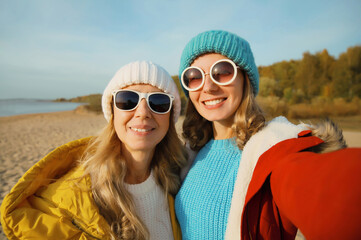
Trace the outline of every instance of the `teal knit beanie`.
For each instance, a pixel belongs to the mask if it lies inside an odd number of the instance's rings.
[[[184,49],[181,58],[179,72],[179,80],[181,80],[181,75],[184,70],[191,65],[194,60],[199,56],[206,53],[218,53],[223,55],[232,60],[238,66],[246,72],[253,88],[253,92],[256,97],[259,89],[259,75],[249,43],[242,38],[230,32],[219,30],[213,30],[211,31],[207,31],[199,34],[190,40]],[[183,90],[188,98],[188,92],[182,85]]]

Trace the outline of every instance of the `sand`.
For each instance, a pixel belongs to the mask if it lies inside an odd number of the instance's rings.
[[[0,204],[6,195],[24,173],[34,164],[52,150],[61,145],[73,140],[89,136],[95,135],[105,126],[106,122],[103,115],[94,113],[74,111],[51,113],[22,115],[6,117],[0,117]],[[347,142],[350,147],[361,147],[361,132],[346,132],[344,134]],[[1,228],[0,229],[0,239],[6,239]],[[177,123],[177,129],[180,130],[181,120]]]
[[[361,147],[361,132],[357,132],[343,131],[343,134],[345,139],[348,146],[349,147]]]

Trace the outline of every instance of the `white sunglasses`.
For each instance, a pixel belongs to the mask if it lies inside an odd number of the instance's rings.
[[[181,82],[184,88],[189,91],[196,91],[200,89],[204,85],[205,81],[205,76],[209,74],[211,79],[215,84],[223,86],[231,84],[237,76],[237,68],[239,68],[232,60],[226,59],[222,59],[215,62],[211,67],[209,73],[205,73],[201,68],[194,66],[189,67],[185,69],[182,73],[181,78]]]
[[[123,111],[131,111],[137,108],[140,102],[143,98],[146,99],[147,104],[150,110],[158,114],[164,114],[168,113],[171,109],[174,98],[171,94],[168,94],[163,92],[159,92],[143,93],[132,90],[120,90],[113,92],[113,97],[114,105],[119,109]]]

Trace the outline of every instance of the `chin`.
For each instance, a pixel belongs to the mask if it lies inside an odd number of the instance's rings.
[[[204,117],[205,119],[211,122],[217,121],[221,121],[226,119],[225,118],[218,116],[220,115],[216,116],[209,116],[209,115],[206,117]]]
[[[135,144],[132,146],[131,147],[133,150],[138,151],[143,151],[150,150],[154,149],[156,145],[148,143],[144,143],[142,144]]]
[[[232,120],[233,122],[233,118],[231,119],[229,118],[233,115],[231,114],[225,114],[222,110],[221,114],[220,112],[215,112],[210,114],[209,112],[207,113],[202,113],[201,116],[207,120],[211,122],[220,121],[227,121]]]

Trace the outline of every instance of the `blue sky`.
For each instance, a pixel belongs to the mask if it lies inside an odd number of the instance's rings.
[[[361,44],[361,0],[278,0],[274,1],[262,0],[224,0],[220,1],[206,0],[122,0],[116,1],[86,0],[31,0],[27,1],[17,0],[0,0],[0,99],[9,98],[28,98],[51,99],[62,97],[68,98],[102,92],[108,82],[118,69],[129,62],[137,60],[150,60],[164,67],[172,75],[177,74],[180,56],[184,46],[195,35],[206,30],[221,29],[233,32],[249,41],[255,56],[256,65],[268,65],[282,60],[301,59],[303,53],[307,51],[314,53],[327,49],[332,56],[337,57],[349,47]]]

